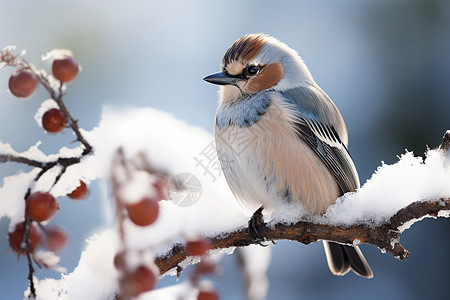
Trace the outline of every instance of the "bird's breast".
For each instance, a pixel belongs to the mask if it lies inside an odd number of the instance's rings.
[[[249,96],[237,102],[229,104],[227,103],[222,103],[218,108],[216,116],[216,126],[222,130],[226,129],[229,126],[247,127],[257,123],[266,112],[271,102],[271,99],[268,93],[259,93],[252,96]]]
[[[231,113],[224,110],[217,110],[215,136],[219,159],[225,176],[231,189],[241,203],[251,211],[255,210],[263,204],[266,208],[274,208],[282,202],[295,201],[301,203],[313,213],[323,213],[329,205],[333,203],[339,195],[339,189],[333,176],[317,155],[298,136],[294,127],[295,113],[290,106],[275,95],[271,95],[269,103],[263,114],[259,116],[258,120],[247,126],[241,126],[228,116],[228,122],[224,122],[224,113]],[[239,111],[245,117],[246,111]]]

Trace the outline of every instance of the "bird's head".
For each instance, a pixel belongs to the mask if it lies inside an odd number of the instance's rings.
[[[285,44],[270,36],[263,34],[250,34],[242,37],[233,43],[224,55],[221,66],[221,72],[209,75],[203,79],[210,83],[221,85],[221,103],[233,103],[243,99],[250,95],[266,90],[277,90],[281,91],[296,87],[303,84],[312,84],[314,81],[308,69],[296,51],[290,48]]]

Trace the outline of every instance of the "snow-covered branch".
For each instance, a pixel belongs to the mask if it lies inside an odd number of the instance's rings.
[[[55,265],[59,259],[53,252],[50,256],[55,259],[50,263],[47,255],[34,251],[41,238],[39,229],[33,229],[37,222],[44,233],[48,250],[56,252],[63,248],[67,240],[67,235],[61,230],[54,228],[47,230],[41,222],[48,221],[59,210],[59,205],[55,198],[47,191],[32,192],[40,179],[51,173],[49,171],[56,167],[57,171],[48,182],[54,187],[66,172],[67,168],[80,163],[82,159],[92,153],[92,147],[82,134],[76,120],[72,117],[63,100],[66,83],[73,81],[76,77],[80,69],[78,64],[70,51],[62,49],[50,51],[43,59],[52,59],[52,75],[43,70],[39,70],[35,65],[22,58],[26,51],[14,54],[15,47],[10,46],[0,50],[0,69],[6,66],[13,67],[14,70],[9,79],[8,86],[11,93],[18,98],[27,98],[34,94],[40,83],[47,91],[51,98],[41,104],[40,110],[45,110],[42,115],[38,112],[39,117],[34,119],[49,133],[57,133],[63,131],[65,127],[70,127],[81,145],[78,149],[71,151],[64,147],[59,154],[48,156],[38,150],[39,142],[33,147],[23,153],[18,153],[8,144],[0,142],[0,163],[9,162],[17,162],[40,169],[34,177],[28,184],[24,197],[25,203],[24,211],[19,211],[14,215],[23,215],[19,219],[24,219],[23,223],[18,223],[8,237],[11,247],[20,255],[24,254],[27,258],[29,272],[28,277],[29,283],[30,297],[36,299],[36,293],[33,262],[40,266],[56,269]],[[86,196],[88,191],[81,191],[76,192],[71,196],[80,199]],[[80,190],[86,189],[85,183],[78,179],[74,179],[79,181]]]
[[[400,243],[400,236],[403,231],[410,228],[412,224],[425,218],[450,217],[450,198],[437,198],[435,199],[425,199],[414,202],[401,209],[385,222],[372,226],[367,223],[351,225],[347,224],[335,225],[319,223],[315,221],[301,221],[285,224],[276,220],[260,225],[257,232],[268,241],[285,240],[297,241],[303,244],[308,244],[322,240],[328,240],[346,244],[373,244],[385,252],[389,252],[402,261],[408,257],[409,253]],[[247,227],[237,230],[208,237],[213,249],[221,249],[235,247],[242,247],[257,243],[251,239]],[[162,274],[176,267],[188,257],[184,244],[176,244],[167,252],[157,257],[155,261]],[[445,157],[450,144],[450,130],[445,133],[439,149]]]
[[[409,251],[404,248],[400,243],[400,234],[411,225],[415,222],[424,218],[448,217],[450,210],[450,198],[446,199],[439,199],[415,202],[402,209],[387,222],[378,226],[372,228],[365,225],[345,226],[334,226],[326,224],[319,224],[311,222],[303,221],[288,225],[280,223],[275,224],[271,222],[258,227],[260,235],[268,241],[285,240],[297,241],[303,244],[308,244],[322,240],[330,240],[345,244],[373,244],[382,250],[390,253],[400,260],[404,260],[408,257]],[[256,244],[251,238],[246,228],[225,234],[221,234],[217,236],[211,236],[209,239],[213,249],[220,249],[234,247],[241,247]],[[162,273],[169,271],[187,258],[186,250],[184,245],[178,244],[173,247],[167,254],[157,257],[156,263]]]

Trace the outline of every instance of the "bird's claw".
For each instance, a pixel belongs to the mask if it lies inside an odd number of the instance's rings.
[[[258,226],[264,224],[263,213],[262,215],[263,207],[262,205],[258,210],[255,211],[248,223],[248,230],[250,237],[254,243],[267,248],[268,244],[265,244],[266,239],[260,235],[258,230]]]

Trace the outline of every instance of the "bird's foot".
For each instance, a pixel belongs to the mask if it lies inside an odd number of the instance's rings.
[[[250,237],[254,243],[259,244],[259,245],[264,247],[268,246],[267,244],[263,243],[266,239],[260,235],[258,230],[258,226],[264,224],[263,213],[262,215],[263,207],[262,205],[258,210],[255,211],[248,223],[248,230]]]

